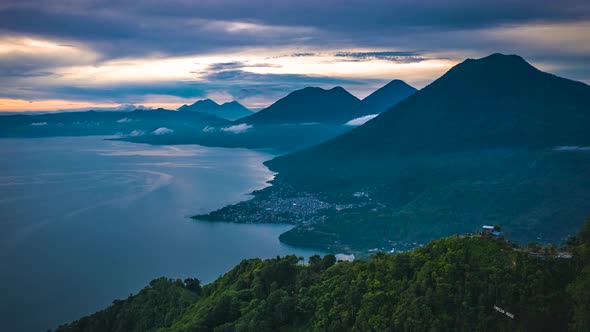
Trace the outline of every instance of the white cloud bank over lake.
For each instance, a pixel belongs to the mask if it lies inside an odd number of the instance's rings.
[[[241,124],[235,125],[228,127],[222,128],[221,130],[225,132],[230,132],[236,134],[243,133],[253,128],[253,125],[245,124],[247,123],[243,123]]]
[[[145,134],[145,131],[141,130],[133,130],[130,134],[129,136],[134,137],[141,136]]]
[[[560,146],[554,149],[557,151],[589,151],[590,153],[590,146]]]
[[[380,114],[370,114],[372,115],[367,115],[362,117],[356,118],[349,121],[344,125],[348,126],[359,126],[364,124],[370,120],[378,116]]]
[[[174,130],[168,128],[162,127],[161,127],[157,129],[153,132],[156,135],[161,135],[170,134],[174,132]]]

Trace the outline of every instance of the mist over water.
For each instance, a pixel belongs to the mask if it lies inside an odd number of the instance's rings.
[[[188,216],[209,211],[248,198],[247,193],[265,186],[274,175],[261,164],[273,155],[242,149],[207,148],[198,146],[152,146],[102,140],[98,137],[73,137],[68,138],[16,139],[0,139],[0,286],[0,329],[8,331],[42,331],[98,310],[110,304],[114,298],[125,298],[148,284],[150,280],[162,276],[174,278],[198,277],[204,282],[212,281],[243,259],[255,257],[267,258],[291,253],[306,257],[314,252],[287,247],[279,242],[278,235],[290,228],[286,225],[243,225],[192,221]]]

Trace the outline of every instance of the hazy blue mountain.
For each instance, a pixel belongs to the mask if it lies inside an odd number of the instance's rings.
[[[269,148],[285,151],[292,151],[309,147],[316,144],[333,138],[353,128],[343,124],[350,120],[367,115],[363,110],[368,110],[372,114],[382,112],[411,92],[416,90],[399,80],[394,80],[368,97],[362,102],[342,88],[338,87],[328,90],[311,87],[296,91],[283,98],[267,108],[250,116],[236,120],[232,126],[219,127],[211,126],[204,131],[194,131],[184,135],[144,136],[126,138],[131,141],[155,144],[176,144],[191,143],[209,146],[257,148]],[[242,106],[235,102],[219,105],[208,99],[197,102],[190,106],[185,105],[178,110],[187,111],[208,112],[222,116],[220,108],[228,106]]]
[[[182,111],[194,111],[216,116],[224,119],[231,120],[235,120],[253,114],[253,112],[242,105],[236,101],[228,102],[220,105],[210,99],[206,99],[204,100],[200,100],[190,105],[183,105],[177,110]]]
[[[369,246],[395,247],[416,241],[422,241],[456,233],[472,232],[482,225],[498,223],[506,227],[515,241],[560,241],[580,227],[579,222],[590,214],[590,86],[539,71],[518,56],[495,54],[478,60],[469,59],[454,67],[434,82],[362,126],[322,144],[268,161],[267,165],[278,173],[274,186],[261,191],[254,200],[215,212],[206,219],[240,220],[240,213],[257,216],[257,220],[290,220],[299,225],[280,238],[287,243],[331,249],[341,248],[365,249]],[[317,206],[327,207],[312,213],[290,209],[288,214],[264,212],[269,199],[281,199],[281,193],[288,189],[290,197],[303,197]]]
[[[379,114],[395,105],[417,91],[418,90],[403,81],[396,79],[375,91],[362,100],[361,113],[364,115],[375,114]]]
[[[140,136],[153,133],[157,135],[175,132],[188,132],[203,128],[208,125],[225,125],[228,121],[211,115],[195,112],[180,112],[161,109],[155,110],[137,110],[128,112],[120,111],[96,111],[52,113],[36,115],[14,115],[0,116],[0,137],[27,137],[60,136],[114,135],[118,134],[125,135]]]
[[[220,114],[217,116],[230,120],[234,120],[251,115],[253,112],[236,101],[231,101],[233,102],[228,102],[220,105]]]
[[[179,111],[196,111],[205,113],[209,113],[216,112],[219,108],[221,106],[214,101],[210,99],[203,99],[205,100],[200,100],[190,105],[185,104],[178,108]]]
[[[328,163],[365,156],[375,157],[383,154],[436,152],[481,148],[549,148],[559,146],[590,145],[590,86],[540,71],[516,55],[495,54],[478,60],[469,59],[454,67],[434,82],[362,126],[326,143],[301,152],[273,160],[269,165],[278,169],[299,160],[314,161],[307,164],[310,169],[316,169],[313,164]]]
[[[361,101],[341,87],[337,87],[327,90],[316,87],[309,87],[295,91],[266,108],[239,121],[250,124],[274,124],[297,123],[344,123],[349,120],[358,117],[362,115],[359,110],[361,105]]]

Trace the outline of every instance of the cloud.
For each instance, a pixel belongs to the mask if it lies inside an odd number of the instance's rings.
[[[67,43],[74,41],[83,41],[109,59],[147,54],[179,54],[210,53],[225,49],[240,47],[246,48],[290,45],[298,48],[289,53],[305,55],[312,54],[318,49],[348,46],[353,48],[384,47],[417,40],[413,37],[424,33],[441,32],[451,39],[454,31],[536,23],[559,23],[589,20],[590,8],[586,0],[568,0],[568,6],[552,0],[483,0],[476,2],[465,0],[423,0],[409,5],[404,1],[378,0],[361,3],[349,0],[279,2],[268,0],[256,0],[245,2],[238,0],[209,1],[196,3],[184,0],[174,0],[166,2],[122,0],[61,2],[57,1],[22,1],[4,2],[0,10],[0,28],[13,34],[32,35],[60,39]]]
[[[161,127],[153,131],[153,134],[158,135],[163,135],[170,134],[174,132],[174,130],[165,127]]]
[[[405,63],[420,62],[428,60],[429,58],[421,56],[418,52],[396,51],[381,51],[379,52],[337,52],[334,56],[339,57],[349,58],[357,61],[361,61],[373,59],[379,60],[383,60],[401,63]]]
[[[372,115],[368,115],[353,119],[349,121],[344,125],[348,126],[360,126],[364,124],[370,120],[378,116],[380,114],[370,114]]]
[[[323,76],[317,76],[298,74],[285,74],[263,73],[258,73],[242,70],[227,70],[225,71],[211,73],[205,77],[211,83],[231,82],[236,83],[246,83],[255,84],[259,86],[263,86],[274,85],[278,83],[288,83],[297,86],[303,86],[317,84],[328,84],[333,86],[351,84],[363,84],[357,80],[337,77]]]
[[[141,130],[133,130],[129,135],[129,136],[134,137],[141,136],[145,135],[145,131]]]
[[[0,111],[20,111],[41,112],[45,112],[53,110],[72,110],[112,109],[116,107],[116,104],[108,104],[92,103],[87,101],[56,99],[49,99],[41,100],[32,99],[27,100],[19,99],[2,98],[0,95]]]
[[[305,57],[316,56],[317,54],[318,53],[308,52],[302,52],[298,53],[295,53],[291,54],[291,56],[296,57]]]
[[[561,146],[554,149],[557,151],[590,151],[590,146]]]
[[[243,133],[253,128],[253,125],[243,123],[241,124],[235,125],[228,127],[222,128],[221,130],[225,132],[228,132],[232,133],[237,134]]]
[[[207,71],[218,71],[236,69],[240,69],[244,67],[245,63],[238,61],[233,61],[231,62],[215,63],[208,66]]]
[[[232,62],[213,63],[208,65],[206,69],[199,73],[207,74],[208,73],[215,72],[213,73],[220,72],[230,70],[240,70],[246,68],[278,68],[282,66],[278,64],[269,63],[255,62],[252,63],[244,61],[230,61]]]
[[[87,64],[94,64],[100,56],[98,53],[86,47],[79,43],[75,45],[64,45],[54,40],[26,37],[4,36],[0,35],[0,77],[13,78],[58,78],[62,76],[54,70],[57,68],[67,66]]]
[[[340,254],[336,254],[335,256],[338,262],[339,261],[354,261],[355,257],[355,255],[353,254],[348,254],[338,253]]]
[[[120,111],[124,111],[143,110],[150,110],[153,108],[148,106],[143,105],[129,104],[121,104],[115,108],[115,110]]]
[[[516,53],[554,73],[590,82],[590,43],[589,38],[590,6],[587,0],[568,0],[567,5],[553,0],[480,0],[424,0],[415,2],[383,0],[367,1],[337,0],[284,2],[267,0],[171,1],[166,2],[121,0],[87,1],[18,0],[0,2],[0,98],[29,100],[66,100],[98,104],[145,103],[146,97],[197,99],[213,93],[227,94],[251,103],[245,106],[260,108],[289,92],[309,85],[329,87],[340,84],[360,96],[394,78],[399,78],[419,87],[426,85],[454,64],[467,57],[478,57],[497,52]]]
[[[197,98],[205,96],[205,84],[194,82],[116,82],[112,83],[106,82],[101,82],[97,79],[93,85],[87,84],[78,85],[78,83],[67,85],[60,83],[54,85],[48,84],[43,84],[35,85],[35,89],[20,89],[15,91],[12,89],[0,89],[0,97],[23,99],[39,99],[34,96],[50,98],[54,96],[58,96],[62,99],[96,101],[120,104],[121,110],[130,110],[137,106],[134,102],[143,103],[146,95],[162,95],[175,96],[183,98]]]
[[[4,4],[6,14],[4,26],[17,27],[22,30],[39,31],[39,25],[50,25],[45,33],[76,35],[85,35],[95,38],[132,38],[139,34],[162,30],[162,25],[174,19],[175,24],[168,24],[177,31],[183,36],[192,33],[183,29],[189,26],[196,28],[206,26],[218,32],[235,33],[251,32],[255,33],[280,31],[281,27],[314,27],[321,30],[348,31],[352,30],[371,31],[397,27],[430,27],[437,29],[444,27],[478,27],[519,22],[569,20],[589,17],[590,8],[585,0],[569,0],[567,6],[551,0],[522,1],[504,0],[481,0],[476,3],[466,0],[425,0],[413,3],[410,7],[405,1],[377,0],[362,3],[350,0],[339,0],[284,2],[265,0],[254,0],[246,2],[239,0],[225,0],[194,3],[186,0],[173,0],[163,3],[155,1],[143,2],[128,0],[87,1],[67,2],[22,0]],[[29,20],[31,12],[36,13],[36,20]],[[151,22],[150,26],[141,26],[146,21]],[[79,29],[70,29],[76,25]]]

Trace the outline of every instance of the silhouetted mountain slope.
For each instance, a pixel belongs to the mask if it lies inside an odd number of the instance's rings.
[[[236,101],[228,102],[220,105],[210,99],[206,99],[204,100],[200,100],[191,105],[184,105],[179,108],[178,111],[194,111],[216,116],[224,119],[231,120],[235,120],[253,114],[253,112],[242,105]]]
[[[303,159],[315,161],[307,164],[309,168],[315,168],[312,164],[339,159],[356,159],[363,155],[394,153],[440,152],[470,148],[497,147],[515,147],[538,148],[573,145],[590,145],[590,87],[586,84],[558,77],[538,70],[516,55],[495,54],[478,60],[469,59],[454,67],[439,79],[366,124],[326,143],[296,154],[278,158],[268,164],[279,171],[282,164],[288,165]]]
[[[418,90],[403,81],[395,79],[386,85],[377,90],[362,100],[361,111],[362,115],[377,114],[383,112],[416,92]]]
[[[231,101],[233,102],[228,102],[220,105],[220,111],[218,116],[230,120],[234,120],[248,116],[254,113],[253,112],[236,101]]]
[[[204,100],[200,100],[190,105],[183,104],[179,109],[178,107],[178,111],[195,111],[205,113],[213,113],[219,110],[220,105],[210,99],[206,99]]]
[[[323,123],[344,123],[349,120],[362,115],[359,110],[361,105],[361,101],[341,87],[337,87],[327,90],[315,87],[309,87],[293,92],[264,109],[239,121],[250,124],[273,124],[296,123],[310,123],[314,122]]]
[[[590,215],[590,89],[588,85],[541,72],[517,56],[495,54],[479,60],[466,60],[429,85],[362,126],[317,146],[270,160],[267,164],[277,175],[273,186],[260,191],[254,200],[228,207],[205,216],[209,220],[250,220],[291,222],[300,225],[281,236],[281,240],[292,245],[319,247],[329,250],[364,250],[376,247],[399,248],[415,241],[421,242],[455,233],[469,232],[486,223],[499,223],[509,229],[512,239],[523,242],[534,240],[560,242],[579,227],[579,221]],[[289,208],[282,214],[264,210],[275,200],[280,203],[286,191],[290,197],[301,197],[322,208],[310,212]]]

